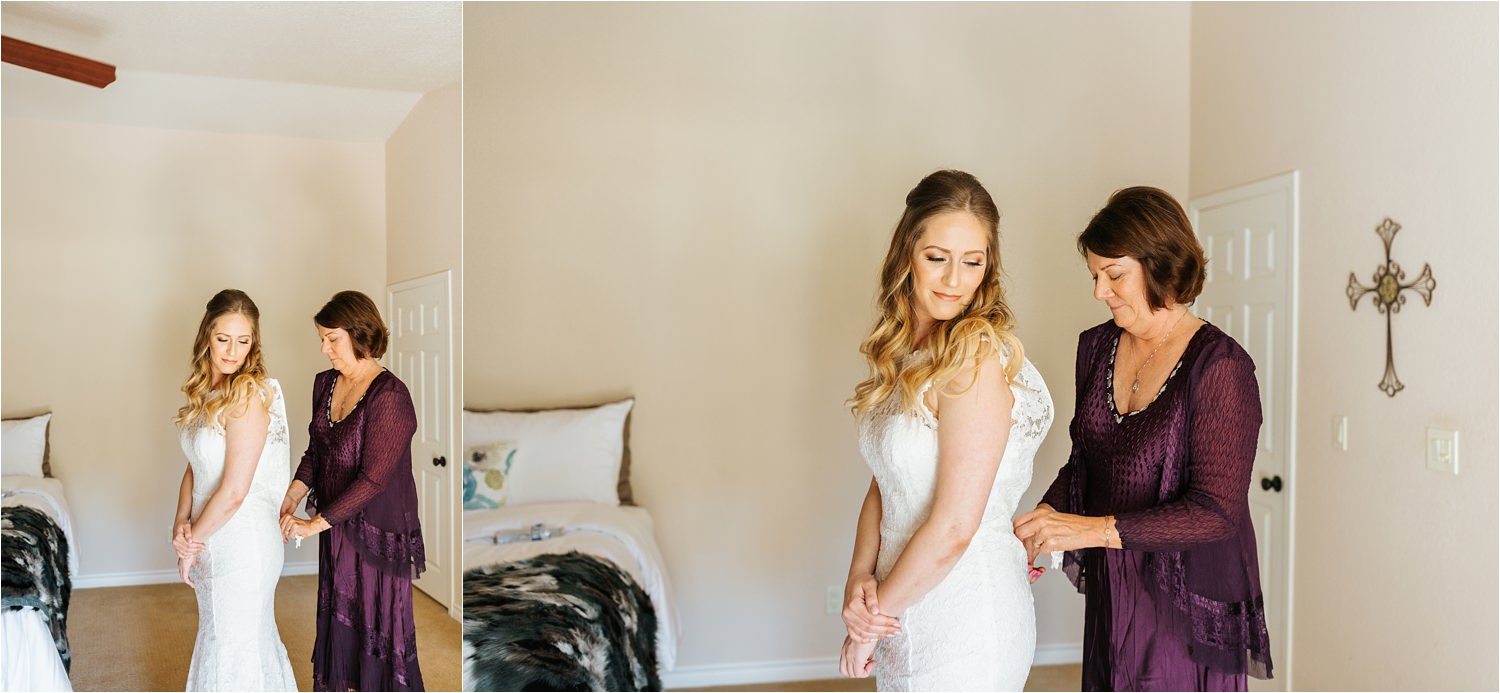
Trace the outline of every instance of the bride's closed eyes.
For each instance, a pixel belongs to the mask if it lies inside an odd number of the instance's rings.
[[[947,261],[947,257],[937,256],[927,256],[926,259],[930,262],[939,263],[943,263]],[[967,260],[962,263],[972,267],[982,267],[984,263],[982,261],[974,260]]]

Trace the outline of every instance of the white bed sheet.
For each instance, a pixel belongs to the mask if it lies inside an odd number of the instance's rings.
[[[464,570],[486,565],[519,560],[544,554],[576,551],[609,559],[633,577],[651,599],[658,621],[657,645],[659,666],[663,672],[674,669],[680,630],[679,621],[663,559],[654,538],[653,521],[646,509],[630,506],[609,506],[592,503],[571,502],[507,506],[492,510],[465,511],[463,560]],[[567,528],[563,535],[545,540],[495,544],[492,539],[495,532],[505,529],[527,528],[537,523]]]
[[[31,607],[17,610],[6,610],[0,613],[0,630],[3,634],[3,645],[0,649],[0,688],[6,691],[72,691],[71,683],[52,638],[50,628],[41,612]]]
[[[0,661],[4,661],[0,682],[4,691],[72,691],[71,684],[52,637],[50,627],[40,611],[32,607],[16,610],[5,610],[0,616],[3,645],[0,649]],[[78,550],[69,510],[60,481],[52,478],[21,476],[2,476],[0,480],[0,506],[29,506],[42,511],[54,519],[67,537],[69,548],[68,560],[70,576],[75,580],[78,574]]]

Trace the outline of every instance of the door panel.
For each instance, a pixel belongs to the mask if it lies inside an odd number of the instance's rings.
[[[1254,360],[1263,416],[1249,496],[1276,678],[1267,682],[1251,679],[1251,690],[1285,690],[1290,679],[1291,588],[1295,485],[1295,413],[1297,176],[1295,172],[1192,200],[1188,210],[1209,259],[1207,281],[1194,311],[1235,339]]]
[[[457,462],[452,396],[454,383],[449,272],[443,272],[389,287],[387,294],[391,331],[389,362],[393,371],[409,388],[417,411],[418,427],[412,443],[412,468],[418,491],[420,517],[426,549],[427,571],[413,584],[451,610],[455,603],[455,549],[458,532],[454,526],[456,482],[453,461]]]

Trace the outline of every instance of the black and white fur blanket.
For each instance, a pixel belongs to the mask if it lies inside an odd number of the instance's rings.
[[[661,685],[656,654],[657,618],[648,594],[627,574],[608,560],[575,552],[551,554],[469,570],[464,576],[464,638],[471,647],[471,686],[476,691],[580,690],[605,691],[660,691]]]
[[[52,518],[40,510],[25,506],[6,506],[0,512],[0,545],[0,558],[3,562],[1,599],[5,610],[36,608],[46,617],[64,667],[70,669],[71,654],[67,636],[66,620],[72,585],[68,563],[68,541],[62,530]]]

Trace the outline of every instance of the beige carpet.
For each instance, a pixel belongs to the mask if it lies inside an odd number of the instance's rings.
[[[71,677],[75,691],[180,691],[184,687],[197,627],[196,601],[191,590],[182,584],[74,590],[69,612],[69,632],[73,653]],[[461,626],[438,603],[419,591],[415,593],[415,613],[419,658],[428,691],[461,691]],[[311,690],[310,654],[314,637],[316,576],[283,577],[278,586],[276,602],[278,629],[290,655],[299,690]],[[697,689],[707,691],[875,691],[874,678],[803,681]],[[1026,685],[1026,691],[1078,691],[1081,679],[1081,665],[1035,666]]]
[[[191,588],[178,584],[74,590],[69,611],[69,633],[73,654],[71,677],[75,691],[183,691],[197,629],[197,604]],[[461,626],[434,600],[417,590],[414,601],[419,662],[428,691],[460,691]],[[300,691],[312,689],[310,656],[315,633],[316,576],[282,577],[276,592],[276,617],[280,634],[290,657]]]
[[[798,691],[837,692],[876,691],[874,678],[856,679],[841,679],[831,679],[695,689],[705,691]],[[1024,691],[1078,691],[1081,687],[1081,664],[1038,666],[1033,668],[1025,686]]]

